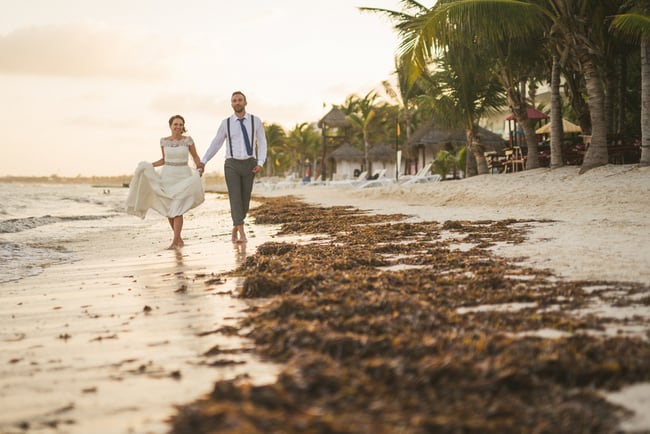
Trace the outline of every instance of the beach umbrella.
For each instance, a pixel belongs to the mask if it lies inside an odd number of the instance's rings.
[[[581,133],[581,128],[577,125],[565,119],[562,119],[563,129],[564,133]],[[550,134],[551,130],[551,121],[536,130],[536,134]]]
[[[548,115],[532,107],[527,107],[526,110],[528,119],[534,120],[538,120],[547,119],[550,117]],[[511,114],[505,119],[509,121],[516,120],[516,116],[513,114]]]

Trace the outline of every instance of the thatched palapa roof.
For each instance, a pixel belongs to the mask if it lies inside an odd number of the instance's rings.
[[[338,160],[351,160],[355,161],[364,159],[364,153],[360,150],[356,148],[349,143],[344,143],[331,153],[328,158]]]
[[[438,150],[445,148],[446,145],[465,145],[467,142],[466,131],[462,129],[451,130],[440,127],[435,120],[431,120],[418,128],[410,137],[406,145],[409,146],[420,146],[436,148]],[[501,150],[504,146],[504,140],[501,136],[482,127],[479,127],[477,132],[480,142],[487,150]]]
[[[318,123],[318,127],[322,129],[323,127],[332,128],[347,127],[352,126],[348,120],[345,115],[341,110],[334,106]]]
[[[396,157],[395,151],[389,144],[381,143],[374,146],[368,150],[368,156],[370,160],[381,161],[394,161]]]

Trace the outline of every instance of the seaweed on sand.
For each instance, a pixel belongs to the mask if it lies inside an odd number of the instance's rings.
[[[280,234],[318,234],[317,239],[301,243],[272,242],[261,246],[235,273],[245,277],[239,297],[267,297],[269,302],[253,308],[241,326],[260,354],[284,365],[275,383],[255,386],[241,379],[218,381],[210,395],[181,408],[172,420],[172,433],[553,433],[613,433],[626,412],[606,401],[599,392],[650,379],[650,343],[642,336],[603,333],[607,328],[627,326],[631,321],[648,330],[648,319],[619,320],[580,312],[596,300],[630,305],[629,295],[648,294],[649,288],[632,283],[600,282],[614,291],[586,291],[594,283],[556,280],[548,271],[529,268],[495,256],[488,248],[495,243],[525,243],[525,228],[536,221],[429,222],[407,223],[402,215],[369,215],[350,208],[324,208],[306,205],[293,198],[265,199],[253,213],[258,223],[281,224]],[[458,248],[458,243],[470,244],[470,248]]]

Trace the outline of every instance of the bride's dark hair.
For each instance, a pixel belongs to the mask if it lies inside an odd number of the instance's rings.
[[[168,121],[170,128],[174,120],[175,119],[180,119],[183,123],[183,131],[181,132],[185,133],[187,131],[185,128],[185,121],[182,115],[175,115],[171,117],[170,117],[169,121]]]

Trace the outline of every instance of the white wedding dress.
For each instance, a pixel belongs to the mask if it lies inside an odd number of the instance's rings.
[[[166,217],[177,217],[204,202],[204,191],[200,175],[197,171],[190,168],[188,164],[189,148],[194,142],[191,137],[185,136],[177,140],[162,137],[160,144],[164,149],[165,163],[159,173],[150,162],[139,162],[129,186],[129,192],[126,205],[127,213],[144,218],[148,210],[152,209]]]

